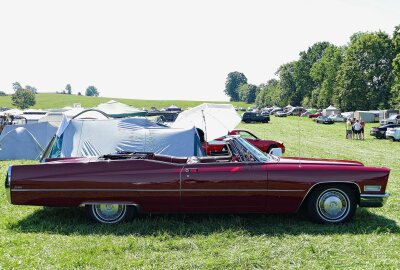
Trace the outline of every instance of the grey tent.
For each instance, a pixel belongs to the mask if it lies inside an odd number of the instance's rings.
[[[0,136],[0,141],[2,145],[0,152],[0,159],[37,159],[41,151],[46,148],[48,144],[54,136],[57,130],[57,128],[47,122],[40,122],[36,123],[32,123],[23,125],[6,125],[3,130]],[[27,141],[31,141],[33,146],[37,144],[41,150],[36,155],[36,146],[32,147],[26,144]],[[17,158],[11,152],[13,151],[19,153]],[[13,136],[12,140],[9,136]],[[27,139],[31,137],[34,139]]]
[[[48,157],[73,157],[96,156],[112,153],[119,151],[146,152],[152,152],[162,154],[178,156],[200,156],[204,154],[195,128],[185,129],[174,129],[159,125],[145,118],[138,118],[134,118],[95,120],[86,120],[78,119],[66,120],[61,124],[56,137],[48,148]]]
[[[38,159],[43,149],[38,142],[30,132],[26,128],[22,127],[18,127],[6,133],[2,133],[6,135],[1,136],[0,143],[0,160],[31,160]]]

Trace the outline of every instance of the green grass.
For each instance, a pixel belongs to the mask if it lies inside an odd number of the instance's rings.
[[[358,209],[352,222],[341,225],[322,225],[311,223],[307,218],[297,214],[292,215],[274,214],[246,215],[148,215],[140,216],[131,223],[114,226],[94,225],[88,222],[83,209],[58,209],[9,205],[6,201],[4,189],[0,189],[0,269],[133,269],[137,268],[150,269],[253,269],[257,268],[286,269],[397,269],[400,264],[400,199],[399,192],[400,180],[399,157],[400,143],[386,140],[377,140],[367,135],[365,141],[344,140],[344,124],[318,125],[307,119],[294,117],[284,118],[273,118],[269,124],[240,124],[240,128],[248,129],[262,138],[278,139],[284,141],[287,149],[286,155],[298,155],[300,142],[302,156],[360,160],[367,165],[386,166],[392,169],[388,189],[392,195],[384,207],[375,209]],[[1,168],[0,178],[4,179],[7,165],[23,162],[0,162]],[[368,124],[366,131],[373,125]],[[299,137],[298,126],[301,130]]]
[[[38,109],[42,109],[61,108],[67,106],[71,106],[75,103],[80,103],[82,107],[89,108],[97,106],[98,104],[106,102],[110,100],[115,100],[132,106],[137,108],[141,108],[145,107],[149,109],[153,106],[159,108],[167,107],[173,104],[179,107],[185,108],[189,107],[193,107],[201,104],[206,102],[209,103],[229,103],[241,107],[247,108],[250,105],[243,102],[210,101],[196,101],[174,100],[148,100],[126,99],[113,98],[101,97],[92,97],[73,95],[45,93],[36,94],[36,104],[32,108]],[[12,108],[11,100],[11,96],[0,96],[0,107],[5,107]]]

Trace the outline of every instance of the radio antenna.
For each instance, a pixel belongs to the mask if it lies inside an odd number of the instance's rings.
[[[301,152],[301,138],[300,123],[300,113],[298,116],[298,142],[299,151],[298,149],[299,163],[299,167],[301,167],[301,154],[300,156]]]
[[[206,121],[204,113],[204,110],[201,110],[204,123],[205,140],[206,149],[206,153],[205,153],[207,157],[208,150],[208,146],[207,133]]]

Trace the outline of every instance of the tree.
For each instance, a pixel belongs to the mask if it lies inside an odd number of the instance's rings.
[[[367,110],[387,107],[389,102],[391,85],[393,81],[392,64],[395,53],[393,42],[386,33],[380,32],[370,33],[366,33],[358,33],[352,36],[351,41],[344,55],[343,62],[340,66],[337,79],[337,85],[335,89],[335,98],[341,109],[346,110]]]
[[[315,63],[313,65],[310,71],[311,78],[314,80],[315,86],[308,101],[309,104],[305,104],[303,99],[303,105],[307,106],[322,108],[327,107],[330,105],[334,104],[334,88],[339,67],[341,66],[344,50],[345,52],[344,48],[337,47],[331,44],[324,52],[322,57]]]
[[[393,65],[394,82],[391,88],[391,100],[390,105],[394,108],[399,108],[400,110],[400,52],[393,61],[392,65]]]
[[[258,107],[273,106],[273,105],[280,106],[284,106],[286,101],[282,97],[282,90],[281,86],[280,81],[279,81],[275,79],[271,79],[266,83],[264,87],[262,87],[257,96],[255,102]]]
[[[82,95],[81,92],[78,92],[78,95],[81,96]]]
[[[85,95],[88,96],[97,96],[95,97],[99,96],[99,93],[96,87],[92,86],[89,86],[86,90],[86,91]]]
[[[230,72],[227,77],[224,91],[227,96],[229,96],[231,101],[239,101],[239,87],[243,84],[247,84],[247,80],[246,76],[242,73],[236,71],[234,72]]]
[[[20,89],[22,89],[21,84],[18,82],[14,82],[12,85],[14,91],[16,91]]]
[[[37,93],[37,89],[34,87],[27,85],[26,85],[25,89],[30,91],[35,94]]]
[[[239,91],[239,99],[247,103],[254,103],[255,101],[258,90],[258,88],[256,85],[250,84],[242,84],[239,88],[238,93]]]
[[[25,109],[30,107],[31,106],[35,105],[36,101],[35,102],[35,97],[34,93],[30,90],[24,89],[17,89],[14,94],[11,95],[12,105],[17,107],[21,109]]]
[[[0,91],[0,96],[7,96],[7,95],[4,91]]]
[[[296,61],[292,62],[290,62],[283,65],[279,67],[278,71],[275,74],[279,76],[280,80],[281,97],[280,104],[283,105],[292,104],[296,104],[295,102],[301,100],[298,98],[296,98],[296,82],[294,78],[294,70]]]
[[[65,88],[65,92],[70,95],[72,94],[72,89],[70,84],[67,84]]]
[[[313,65],[323,56],[324,52],[331,44],[328,42],[319,42],[314,44],[305,51],[300,53],[300,59],[294,63],[293,76],[295,83],[296,89],[296,93],[292,97],[292,105],[300,105],[306,96],[311,99],[312,92],[316,85],[310,74],[310,71]]]

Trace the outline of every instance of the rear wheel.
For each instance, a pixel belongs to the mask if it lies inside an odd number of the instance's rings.
[[[86,205],[86,210],[88,215],[90,219],[96,222],[106,224],[115,224],[124,222],[131,221],[136,213],[136,207],[131,205],[117,204],[104,204],[98,204]]]
[[[353,191],[350,187],[343,185],[331,185],[327,186],[321,186],[316,188],[312,193],[308,201],[307,207],[308,213],[311,219],[317,222],[322,223],[331,223],[329,224],[342,223],[348,221],[352,218],[355,212],[357,206],[356,201],[355,195]]]

